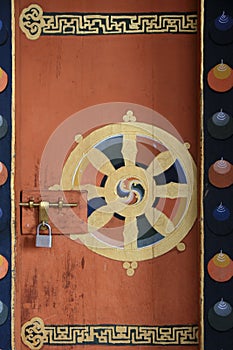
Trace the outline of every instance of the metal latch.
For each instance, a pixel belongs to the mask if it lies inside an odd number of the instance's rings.
[[[87,196],[87,191],[71,190],[51,190],[28,189],[20,191],[19,205],[15,212],[20,215],[20,220],[17,221],[17,230],[23,235],[36,235],[37,227],[39,223],[47,222],[51,227],[53,235],[63,235],[67,236],[86,233],[87,231],[87,219],[88,215]],[[42,225],[39,233],[47,232],[49,229]]]
[[[19,205],[22,206],[26,207],[31,208],[39,207],[39,223],[48,223],[49,219],[48,213],[48,209],[51,207],[60,209],[67,207],[77,207],[78,204],[76,203],[64,203],[64,202],[62,198],[60,198],[59,197],[58,202],[50,202],[46,201],[34,202],[34,200],[30,200],[27,202],[20,202]],[[41,229],[46,229],[46,225],[42,225]]]

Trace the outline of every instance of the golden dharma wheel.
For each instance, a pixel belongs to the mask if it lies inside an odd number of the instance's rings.
[[[104,125],[75,141],[77,144],[68,157],[63,168],[61,181],[62,189],[67,190],[86,190],[88,194],[88,233],[71,236],[72,240],[78,239],[90,249],[97,253],[115,260],[134,262],[154,258],[169,251],[180,243],[190,230],[196,218],[196,169],[195,164],[185,144],[166,131],[153,125],[137,122],[126,123],[126,122]]]

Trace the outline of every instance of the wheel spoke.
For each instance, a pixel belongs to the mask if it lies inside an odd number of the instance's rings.
[[[147,219],[153,228],[158,232],[164,236],[166,236],[174,230],[174,225],[172,221],[163,213],[155,208],[151,207],[149,208],[147,208],[146,211],[145,215]]]
[[[88,159],[94,167],[102,173],[107,175],[109,176],[113,171],[114,173],[115,169],[112,164],[108,157],[102,152],[99,150],[95,148],[93,148],[88,152],[87,157]]]
[[[153,176],[156,176],[162,173],[171,167],[171,165],[175,163],[176,157],[170,152],[172,151],[165,151],[160,153],[153,159],[153,160],[148,167],[147,170],[148,173]]]
[[[91,232],[96,230],[104,226],[110,221],[113,216],[113,213],[111,212],[103,212],[101,209],[105,207],[101,207],[93,212],[88,218],[88,232]]]
[[[165,198],[170,198],[172,199],[182,197],[188,197],[189,191],[188,185],[187,184],[183,184],[172,182],[169,183],[164,185],[160,185],[156,186],[156,197]]]
[[[124,209],[124,207],[127,207],[127,204],[122,203],[120,200],[116,200],[95,210],[88,218],[88,226],[93,232],[93,228],[97,229],[103,226],[110,221],[110,220],[113,216],[115,212],[118,212]],[[88,231],[90,232],[89,228]]]
[[[123,140],[122,149],[121,151],[125,162],[125,166],[131,165],[136,163],[136,158],[138,150],[137,148],[136,139],[136,134],[126,134],[123,136]]]
[[[123,203],[121,199],[117,199],[117,200],[110,202],[105,206],[102,206],[99,210],[104,213],[113,213],[122,211],[124,208],[128,206],[128,204]]]
[[[136,250],[137,248],[138,231],[137,222],[136,218],[132,217],[126,217],[125,222],[123,235],[124,237],[124,249],[127,250]]]

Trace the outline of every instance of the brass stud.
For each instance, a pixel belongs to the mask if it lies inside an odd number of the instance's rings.
[[[181,243],[178,243],[176,247],[179,252],[181,252],[185,251],[186,247],[186,246],[183,242],[179,242]]]
[[[125,262],[123,263],[123,267],[126,271],[127,276],[132,277],[135,273],[136,268],[137,270],[138,265],[139,264],[135,261],[131,262]]]

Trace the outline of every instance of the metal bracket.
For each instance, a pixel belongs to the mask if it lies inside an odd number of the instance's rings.
[[[41,201],[40,203],[39,210],[39,223],[42,223],[42,225],[41,229],[45,229],[45,227],[44,227],[46,223],[48,223],[49,218],[48,216],[49,202],[45,201]]]
[[[46,227],[45,223],[48,223],[49,221],[48,211],[50,207],[57,208],[60,210],[62,210],[62,208],[69,207],[76,207],[79,205],[76,203],[64,203],[63,199],[61,198],[59,198],[57,202],[50,202],[46,201],[34,202],[35,201],[31,199],[27,202],[20,202],[19,205],[22,206],[27,207],[31,209],[36,208],[34,207],[39,207],[39,223],[42,223],[41,230],[46,229]]]

